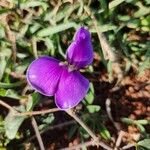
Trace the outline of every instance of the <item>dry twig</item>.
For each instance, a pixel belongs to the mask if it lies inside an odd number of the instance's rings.
[[[72,109],[68,109],[70,110],[66,110],[66,114],[67,113],[79,123],[87,132],[93,139],[93,142],[95,146],[100,146],[107,150],[114,150],[109,146],[104,143],[105,142],[100,141],[100,140],[88,126],[76,115]]]
[[[16,116],[28,116],[41,115],[48,113],[53,113],[58,111],[62,111],[61,110],[57,108],[53,108],[51,109],[45,110],[35,111],[31,111],[19,113],[16,114]]]
[[[32,125],[36,134],[37,139],[41,150],[45,150],[45,148],[41,137],[40,132],[39,132],[37,123],[34,117],[31,118],[32,124]]]
[[[120,66],[120,63],[117,61],[119,61],[119,57],[112,49],[106,38],[104,34],[99,30],[98,23],[95,17],[91,11],[89,7],[85,6],[84,7],[84,8],[86,12],[91,18],[93,21],[94,26],[95,28],[100,42],[104,57],[106,60],[110,60],[112,63],[113,67],[112,67],[114,72],[115,72],[118,78],[118,83],[122,80],[123,76],[123,74],[122,70]]]
[[[105,104],[106,102],[106,111],[109,118],[113,124],[114,126],[117,130],[118,131],[120,131],[120,128],[117,122],[115,122],[112,116],[111,111],[111,105],[110,107],[111,103],[111,100],[108,98],[107,97]]]

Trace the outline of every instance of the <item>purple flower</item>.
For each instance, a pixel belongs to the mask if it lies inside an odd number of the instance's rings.
[[[87,92],[89,88],[89,81],[83,76],[82,76],[78,70],[92,63],[93,59],[93,50],[91,42],[91,37],[89,32],[83,27],[81,27],[76,33],[74,39],[74,40],[68,48],[67,51],[67,62],[61,62],[58,60],[54,58],[46,56],[41,57],[33,61],[29,67],[27,71],[27,79],[29,83],[32,87],[34,89],[40,93],[47,96],[55,96],[55,102],[58,108],[63,109],[61,110],[69,109],[75,106],[83,99]]]

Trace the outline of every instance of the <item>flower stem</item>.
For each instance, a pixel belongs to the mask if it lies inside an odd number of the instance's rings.
[[[99,141],[99,139],[91,129],[78,117],[72,109],[68,109],[70,110],[66,110],[67,115],[68,114],[78,122],[87,132],[93,139],[94,141],[93,140],[94,144],[95,145],[100,146],[107,150],[114,150],[112,148],[108,146],[104,143],[101,141]]]

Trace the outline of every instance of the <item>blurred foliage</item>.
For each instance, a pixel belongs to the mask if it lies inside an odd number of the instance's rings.
[[[85,0],[61,0],[58,1],[54,0],[11,0],[13,1],[5,0],[1,0],[0,3],[0,77],[0,96],[6,99],[11,98],[14,102],[19,101],[20,106],[17,108],[25,108],[21,112],[33,110],[33,109],[40,101],[41,95],[32,93],[30,87],[27,85],[25,77],[26,70],[28,66],[37,56],[46,55],[58,57],[62,60],[64,60],[66,49],[71,42],[74,33],[77,28],[83,25],[89,28],[92,35],[92,40],[94,48],[94,52],[96,53],[101,57],[101,61],[110,73],[111,71],[111,62],[105,60],[102,51],[100,44],[98,40],[96,30],[91,17],[84,11],[84,6],[89,7],[91,11],[97,19],[99,31],[105,34],[114,51],[118,54],[122,61],[124,72],[127,73],[130,69],[134,69],[137,73],[142,74],[144,70],[150,66],[150,0],[139,1],[141,0],[95,0],[91,1]],[[94,130],[97,130],[104,139],[109,140],[111,136],[108,130],[103,123],[104,122],[103,118],[97,117],[101,111],[99,105],[94,104],[94,88],[91,82],[90,90],[83,102],[85,109],[81,114],[91,114],[87,117],[83,118]],[[0,149],[5,149],[6,145],[14,138],[19,139],[23,138],[23,135],[17,131],[25,118],[15,118],[9,114],[4,119],[5,113],[0,116]],[[53,122],[54,116],[51,114],[44,118],[39,118],[41,124],[38,128],[43,129]],[[130,120],[124,120],[124,122],[134,123],[143,130],[145,124],[139,120],[133,122]],[[70,138],[78,128],[75,126],[69,134]],[[84,138],[86,138],[86,134],[81,128],[79,131]],[[93,72],[93,67],[91,66],[85,70],[88,72]],[[143,146],[146,141],[138,143]],[[26,133],[28,138],[31,135]]]

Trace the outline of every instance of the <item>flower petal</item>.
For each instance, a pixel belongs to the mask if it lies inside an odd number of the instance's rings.
[[[69,109],[76,106],[85,96],[89,88],[89,81],[77,71],[68,72],[67,68],[66,70],[65,68],[60,79],[59,85],[57,91],[55,95],[55,102],[58,108],[63,109],[61,110]]]
[[[83,27],[82,27],[76,32],[75,37],[75,39],[68,48],[67,51],[67,59],[70,64],[73,65],[79,69],[84,67],[92,63],[93,59],[93,49],[91,41],[91,37],[89,31],[87,30]]]
[[[57,89],[59,80],[62,73],[62,68],[63,67],[59,66],[59,61],[53,58],[45,56],[43,56],[33,61],[29,67],[27,71],[27,79],[30,85],[36,90],[42,94],[48,96],[53,96],[55,93]]]

